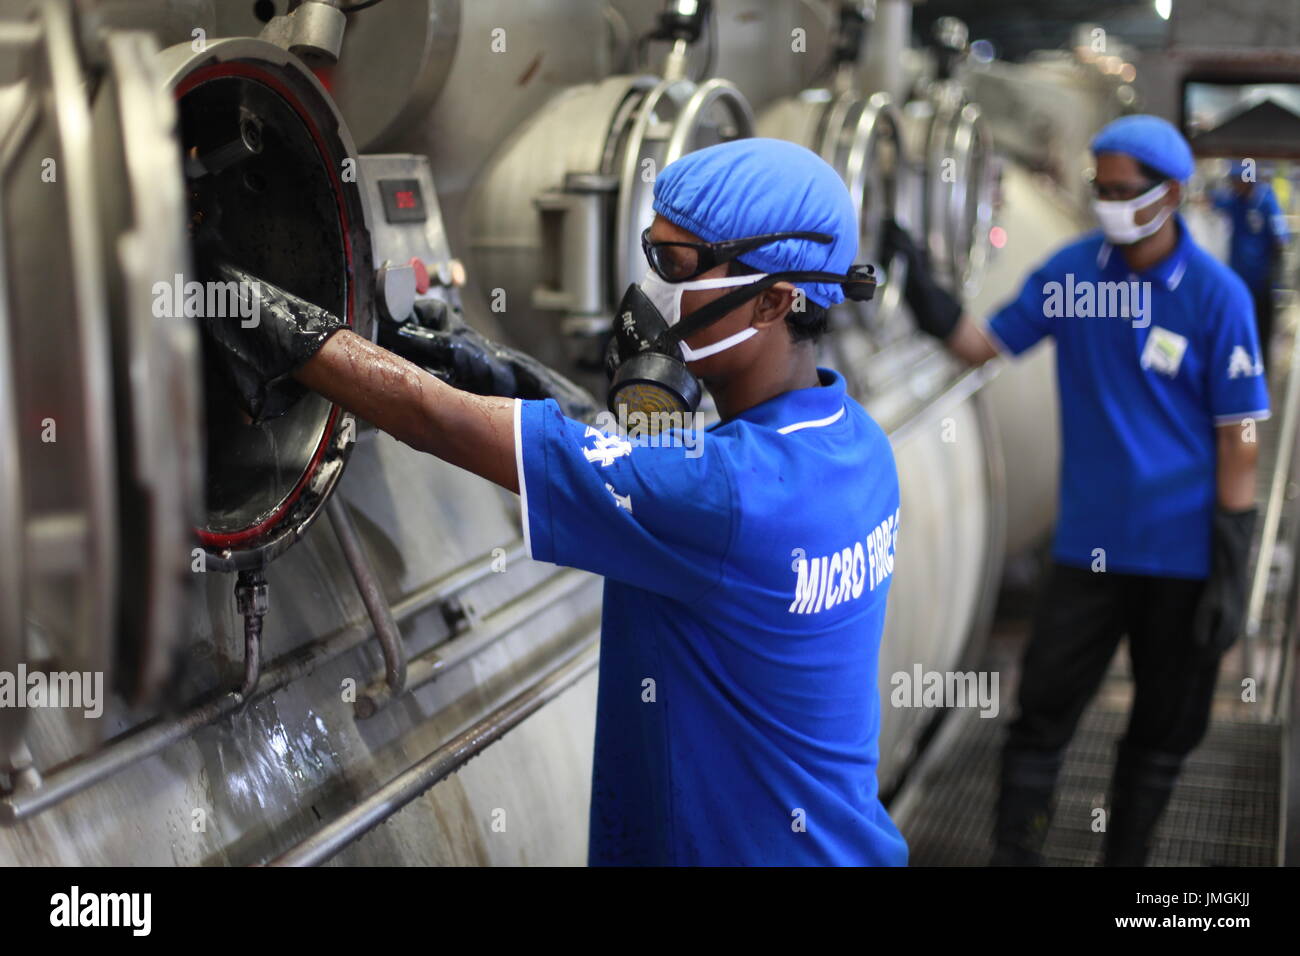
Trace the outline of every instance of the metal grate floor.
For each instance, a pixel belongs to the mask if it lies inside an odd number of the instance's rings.
[[[1214,719],[1206,739],[1188,758],[1177,787],[1157,829],[1149,866],[1270,866],[1278,864],[1282,728],[1231,714],[1240,708],[1230,693],[1216,702]],[[961,723],[951,730],[945,757],[922,769],[897,821],[910,846],[912,866],[986,866],[990,856],[1000,750],[1011,716],[1005,711],[994,719],[980,718],[974,710],[957,711],[949,717]],[[1104,806],[1116,747],[1127,723],[1129,688],[1127,678],[1112,676],[1087,711],[1067,752],[1057,790],[1057,809],[1044,851],[1048,865],[1086,866],[1100,863],[1102,834],[1091,831],[1094,808]]]
[[[1191,754],[1155,834],[1149,866],[1270,866],[1279,865],[1283,787],[1282,769],[1283,727],[1259,720],[1261,703],[1243,703],[1239,678],[1244,673],[1275,673],[1279,647],[1260,641],[1248,661],[1241,642],[1224,658],[1210,729],[1200,747]],[[990,860],[1001,748],[1015,705],[1002,707],[997,718],[981,719],[974,709],[954,711],[890,807],[895,819],[910,844],[912,865],[983,866]],[[1126,727],[1132,688],[1126,646],[1116,654],[1108,677],[1083,717],[1066,755],[1056,794],[1057,807],[1044,851],[1048,865],[1085,866],[1100,863],[1103,835],[1092,831],[1094,808],[1105,807],[1116,747]],[[1030,602],[1019,607],[1002,605],[983,667],[1003,675],[1002,700],[1014,702],[1020,655],[1028,635]],[[1281,408],[1294,336],[1300,326],[1300,297],[1293,297],[1279,309],[1271,387],[1274,408]],[[1274,559],[1275,578],[1263,611],[1266,632],[1275,613],[1288,613],[1272,597],[1284,597],[1293,557],[1286,546],[1287,522],[1296,520],[1294,508],[1283,511],[1283,534]],[[1277,424],[1266,423],[1260,435],[1259,500],[1265,501],[1278,448]]]

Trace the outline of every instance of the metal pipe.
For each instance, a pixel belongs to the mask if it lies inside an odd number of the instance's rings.
[[[244,678],[238,694],[244,700],[249,700],[254,696],[260,678],[261,662],[261,638],[263,619],[269,608],[268,587],[261,568],[239,572],[235,592],[237,609],[244,622]]]
[[[672,47],[666,58],[661,72],[664,80],[678,80],[685,79],[687,74],[686,67],[690,46],[684,39],[678,39],[673,42]]]
[[[468,762],[472,758],[588,674],[596,665],[598,654],[595,636],[589,634],[542,678],[448,742],[396,777],[334,821],[271,861],[271,866],[312,866],[322,863],[393,815]]]
[[[407,690],[412,691],[432,681],[533,619],[552,605],[564,600],[577,590],[598,580],[588,573],[570,570],[556,574],[486,617],[479,626],[464,634],[443,642],[411,660],[407,675]],[[357,718],[366,719],[390,704],[401,695],[384,682],[375,682],[359,694],[354,706]]]
[[[415,591],[392,606],[392,612],[396,620],[401,622],[455,595],[492,574],[494,565],[499,562],[501,567],[506,567],[511,561],[528,556],[522,539],[517,539],[511,544],[488,553]]]
[[[327,637],[295,649],[279,658],[263,673],[255,698],[246,698],[235,692],[220,692],[200,698],[193,708],[178,716],[147,721],[87,755],[77,757],[46,772],[39,789],[4,794],[0,799],[0,826],[26,820],[171,745],[240,708],[247,701],[265,696],[306,675],[366,642],[374,635],[365,622],[355,621],[345,625]],[[490,552],[419,589],[392,607],[395,622],[400,623],[439,601],[449,599],[492,573],[492,564],[499,556]],[[517,540],[502,551],[506,556],[524,553],[522,540]]]
[[[245,618],[245,660],[244,677],[238,694],[245,699],[250,699],[255,692],[260,677],[262,617],[257,614]]]
[[[1251,584],[1243,643],[1243,664],[1247,674],[1253,673],[1254,644],[1259,635],[1269,576],[1280,525],[1282,507],[1295,448],[1295,435],[1300,415],[1300,332],[1293,337],[1290,366],[1283,406],[1283,415],[1258,552]]]
[[[867,35],[867,51],[860,61],[858,72],[861,79],[861,89],[867,93],[886,91],[892,101],[901,105],[905,100],[907,72],[904,68],[904,54],[911,46],[912,0],[881,0],[877,5],[874,23]]]
[[[20,738],[4,749],[0,750],[0,773],[9,776],[11,787],[16,791],[28,791],[40,787],[41,777],[34,765],[33,759],[25,740]]]
[[[228,692],[174,719],[153,721],[115,740],[101,749],[46,773],[39,789],[9,794],[0,800],[0,824],[9,825],[29,818],[61,802],[132,764],[152,755],[239,707],[244,700],[236,692]]]
[[[405,687],[407,676],[407,663],[405,647],[399,630],[393,618],[392,610],[377,582],[373,567],[359,539],[354,525],[340,496],[336,494],[327,502],[327,512],[381,647],[384,659],[387,685],[394,695],[400,695]]]

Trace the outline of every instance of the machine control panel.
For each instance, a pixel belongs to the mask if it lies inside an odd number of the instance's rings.
[[[377,287],[382,312],[390,319],[400,322],[409,316],[408,304],[421,299],[436,298],[453,305],[460,305],[458,287],[464,282],[464,268],[451,255],[428,158],[413,154],[375,154],[360,157],[361,172],[371,211],[371,227],[374,262],[381,280]]]

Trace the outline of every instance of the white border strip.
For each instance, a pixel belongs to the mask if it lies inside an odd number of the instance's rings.
[[[1214,420],[1216,425],[1222,425],[1237,424],[1248,419],[1253,419],[1257,421],[1264,421],[1271,417],[1271,410],[1256,410],[1258,411],[1239,413],[1233,413],[1225,415],[1215,416]]]
[[[513,417],[515,455],[520,503],[522,532],[525,552],[532,558],[533,554],[531,544],[528,501],[527,495],[523,457],[522,438],[522,399],[516,398]]]
[[[840,419],[845,414],[845,409],[842,405],[841,408],[834,414],[823,419],[800,422],[785,426],[778,429],[779,434],[786,434],[803,429],[813,427],[823,427],[831,424]]]

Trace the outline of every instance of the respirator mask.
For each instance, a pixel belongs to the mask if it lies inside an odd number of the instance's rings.
[[[1106,238],[1115,245],[1128,245],[1154,234],[1164,223],[1173,211],[1169,208],[1162,209],[1151,221],[1139,225],[1136,221],[1136,214],[1141,210],[1166,194],[1168,190],[1168,182],[1163,182],[1134,199],[1117,201],[1093,200],[1092,206]]]
[[[790,271],[709,279],[693,278],[757,246],[789,237],[830,243],[833,237],[817,233],[789,233],[716,243],[650,243],[647,229],[641,240],[651,267],[640,283],[629,286],[617,310],[605,358],[608,381],[607,403],[610,411],[620,415],[695,412],[703,390],[686,363],[709,357],[744,342],[759,331],[752,326],[707,346],[695,350],[684,341],[781,281],[844,284],[846,298],[867,302],[874,294],[876,282],[871,265],[855,265],[845,274],[811,271]],[[732,290],[683,318],[680,299],[687,290],[731,288]],[[662,255],[667,247],[684,247],[692,251],[688,266],[669,262]]]

